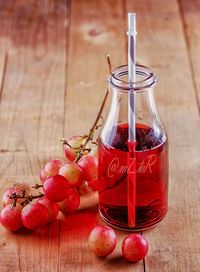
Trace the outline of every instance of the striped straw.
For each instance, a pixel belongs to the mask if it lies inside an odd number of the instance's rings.
[[[128,134],[128,142],[129,146],[128,159],[127,166],[128,164],[127,183],[127,193],[128,215],[128,227],[135,227],[136,215],[136,165],[135,144],[136,140],[135,121],[135,95],[134,90],[131,89],[135,86],[133,84],[136,80],[136,22],[136,13],[128,13],[128,70],[128,74],[130,85],[130,89],[128,97],[128,123],[129,127]]]

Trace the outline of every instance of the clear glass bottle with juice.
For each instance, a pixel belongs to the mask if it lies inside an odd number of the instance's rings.
[[[166,216],[168,205],[168,145],[166,132],[156,110],[153,92],[153,87],[157,84],[157,79],[152,70],[145,66],[140,65],[136,65],[136,81],[131,88],[128,79],[128,67],[125,65],[116,68],[109,77],[108,81],[110,90],[112,93],[112,99],[109,113],[99,136],[99,147],[98,151],[99,161],[98,177],[99,181],[99,209],[101,217],[109,224],[121,229],[137,231],[147,229],[152,227],[161,221]],[[130,159],[128,114],[128,99],[129,93],[134,90],[135,100],[135,129],[136,139],[132,156],[132,162]],[[128,191],[128,175],[135,174],[135,190],[134,209],[135,217],[134,225],[129,225],[128,210],[129,206]]]

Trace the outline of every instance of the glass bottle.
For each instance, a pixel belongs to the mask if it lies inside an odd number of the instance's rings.
[[[166,132],[156,110],[153,93],[153,87],[157,84],[157,79],[152,70],[145,66],[140,65],[136,65],[136,82],[131,85],[128,81],[128,67],[125,65],[116,68],[111,74],[108,79],[109,87],[112,92],[112,99],[109,113],[99,136],[99,146],[98,151],[99,167],[98,171],[99,187],[99,208],[100,214],[104,221],[111,225],[121,229],[137,231],[147,229],[155,225],[163,219],[167,213],[168,203],[168,145]],[[128,188],[127,175],[130,165],[127,161],[129,151],[128,142],[128,108],[129,94],[134,91],[135,101],[135,127],[136,139],[134,152],[135,158],[135,198],[134,202],[135,220],[133,226],[128,223]]]

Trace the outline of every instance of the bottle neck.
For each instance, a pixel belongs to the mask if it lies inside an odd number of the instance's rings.
[[[135,122],[140,124],[144,124],[152,127],[152,123],[159,119],[156,109],[153,91],[153,88],[149,88],[147,89],[146,89],[141,92],[134,92],[134,106]],[[109,121],[109,123],[113,123],[113,125],[116,125],[120,123],[128,123],[129,107],[130,107],[129,102],[130,104],[130,92],[125,92],[121,91],[121,89],[111,86],[110,85],[110,89],[112,93],[112,97],[110,109],[108,117]]]
[[[108,118],[114,123],[116,124],[118,119],[118,123],[124,122],[128,122],[128,118],[130,121],[130,114],[135,114],[134,115],[134,122],[142,123],[148,125],[152,125],[152,120],[158,119],[155,105],[153,92],[153,88],[157,82],[157,79],[152,70],[145,66],[140,65],[136,65],[136,82],[128,82],[128,67],[129,66],[125,65],[115,68],[109,77],[108,80],[110,90],[112,90],[112,99],[110,111]],[[130,107],[132,107],[132,112],[130,113]]]
[[[152,87],[157,83],[157,79],[152,70],[145,66],[140,65],[136,65],[136,81],[134,82],[130,82],[128,78],[128,67],[127,65],[123,65],[116,68],[115,68],[111,74],[108,79],[109,85],[120,90],[122,91],[120,92],[127,92],[131,91],[138,92],[144,92],[150,88],[154,88]]]
[[[157,80],[153,72],[145,66],[137,65],[136,68],[136,82],[128,82],[128,66],[123,66],[117,67],[111,74],[108,79],[110,92],[112,95],[110,110],[101,132],[100,137],[103,142],[107,143],[111,146],[118,146],[124,141],[128,140],[131,144],[140,139],[139,147],[150,149],[158,145],[166,140],[166,135],[164,127],[157,113],[154,99],[153,88],[156,84]],[[127,142],[124,142],[123,146],[127,148]],[[119,130],[122,132],[119,137]]]

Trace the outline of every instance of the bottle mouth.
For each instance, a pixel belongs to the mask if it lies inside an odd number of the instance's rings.
[[[109,84],[124,91],[136,91],[141,92],[148,88],[152,88],[157,82],[157,78],[152,70],[146,66],[141,65],[137,64],[136,67],[136,81],[131,83],[128,79],[128,65],[124,65],[116,67],[112,72],[108,78],[108,80]]]

